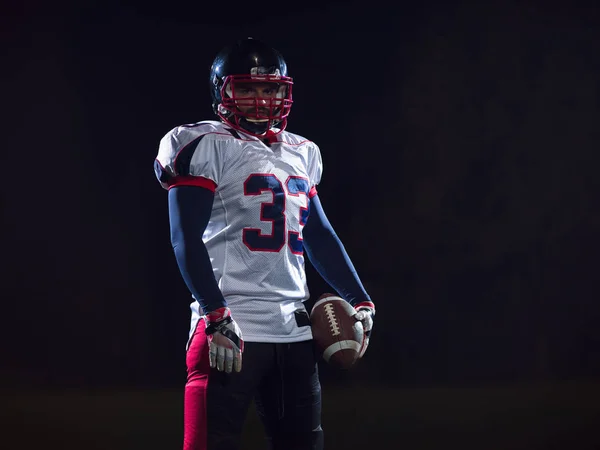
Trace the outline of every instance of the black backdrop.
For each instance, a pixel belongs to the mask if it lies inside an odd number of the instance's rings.
[[[325,170],[320,192],[323,204],[378,307],[371,349],[353,374],[322,372],[325,380],[347,378],[398,385],[469,384],[504,381],[597,378],[600,374],[597,288],[600,215],[598,208],[599,38],[597,9],[586,4],[507,2],[499,7],[468,2],[431,2],[397,10],[377,4],[286,5],[173,3],[157,4],[99,2],[46,5],[33,3],[8,6],[2,18],[3,65],[2,264],[2,379],[31,386],[182,386],[185,374],[183,351],[188,330],[189,295],[179,275],[169,244],[166,195],[155,180],[152,165],[160,138],[175,125],[213,118],[207,88],[207,71],[216,52],[229,41],[248,35],[268,41],[283,53],[295,82],[295,101],[288,129],[312,139],[321,147]],[[309,265],[309,285],[314,296],[329,289]]]

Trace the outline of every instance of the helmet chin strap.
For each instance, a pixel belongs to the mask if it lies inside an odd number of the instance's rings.
[[[228,123],[235,128],[238,127],[252,134],[265,137],[270,140],[278,133],[273,132],[272,128],[280,124],[282,122],[278,120],[274,121],[264,120],[259,119],[255,120],[244,117],[237,117],[221,105],[219,105],[218,108],[219,115],[223,121]],[[269,122],[271,126],[269,129]]]
[[[267,132],[269,128],[269,120],[261,121],[251,121],[244,117],[240,117],[238,122],[240,127],[252,133],[257,134],[262,134]]]

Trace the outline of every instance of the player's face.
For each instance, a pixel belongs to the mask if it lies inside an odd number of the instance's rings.
[[[272,114],[273,109],[280,107],[282,103],[280,92],[284,90],[285,86],[280,86],[276,83],[235,83],[233,91],[237,108],[243,113],[251,115],[264,116],[268,116]],[[255,121],[262,121],[260,118]]]

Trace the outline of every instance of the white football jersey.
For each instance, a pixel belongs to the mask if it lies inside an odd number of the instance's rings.
[[[310,327],[296,321],[296,313],[307,313],[303,302],[309,298],[302,244],[302,229],[308,217],[309,198],[316,194],[315,186],[319,183],[322,172],[322,162],[319,147],[303,137],[284,131],[276,136],[277,141],[268,146],[260,139],[232,129],[222,122],[205,121],[194,124],[179,126],[167,133],[161,141],[157,160],[167,177],[173,177],[185,184],[203,185],[214,190],[215,195],[211,217],[203,238],[212,262],[215,277],[234,318],[239,325],[246,342],[295,342],[312,338]],[[192,317],[190,336],[202,314],[197,301],[191,303]],[[163,187],[168,188],[171,183],[165,180]]]

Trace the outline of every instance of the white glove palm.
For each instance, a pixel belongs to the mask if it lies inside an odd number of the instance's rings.
[[[240,373],[242,366],[242,356],[244,345],[241,331],[238,325],[231,316],[231,311],[226,307],[222,307],[210,313],[205,316],[206,326],[206,333],[209,343],[209,359],[210,367],[230,374],[234,370]]]
[[[375,305],[371,302],[363,302],[355,306],[355,310],[358,312],[354,316],[356,320],[360,321],[363,324],[364,336],[363,342],[359,353],[359,357],[362,358],[368,347],[372,328],[373,328],[373,318],[375,314]]]

